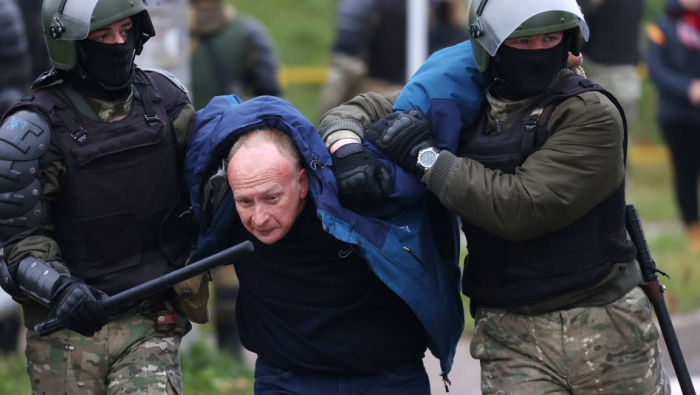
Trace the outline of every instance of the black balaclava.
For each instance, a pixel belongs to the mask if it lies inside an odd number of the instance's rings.
[[[512,100],[518,100],[539,95],[551,87],[560,71],[566,67],[571,37],[570,31],[566,31],[561,42],[554,47],[548,49],[530,50],[515,49],[504,44],[500,47],[496,55],[492,59],[491,73],[495,79],[494,86],[496,97]]]
[[[119,44],[109,44],[87,39],[77,42],[78,64],[69,78],[78,88],[89,96],[104,100],[114,100],[121,99],[129,94],[135,71],[134,60],[136,53],[136,41],[135,34],[139,29],[135,22],[126,42]]]

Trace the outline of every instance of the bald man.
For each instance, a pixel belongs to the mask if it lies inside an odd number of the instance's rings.
[[[235,232],[255,243],[255,253],[235,263],[241,286],[236,312],[243,346],[257,354],[255,394],[279,393],[332,394],[344,387],[356,389],[354,394],[430,394],[429,381],[421,360],[427,347],[426,334],[420,322],[410,308],[378,278],[351,245],[343,243],[324,231],[313,200],[309,199],[309,180],[298,151],[290,137],[278,130],[264,129],[242,134],[230,151],[226,173],[240,221]]]

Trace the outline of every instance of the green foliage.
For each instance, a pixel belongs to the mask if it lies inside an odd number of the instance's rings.
[[[630,125],[629,132],[630,145],[663,144],[663,139],[660,133],[657,117],[657,104],[658,100],[655,86],[652,83],[648,78],[644,78],[642,82],[642,95],[638,103],[638,117],[637,121]]]
[[[187,350],[182,353],[181,357],[183,381],[185,389],[185,393],[199,395],[217,394],[236,395],[253,395],[253,373],[245,364],[238,362],[229,354],[214,350],[201,341],[195,343]]]
[[[273,39],[281,64],[288,66],[328,66],[330,62],[330,56],[332,44],[335,37],[335,24],[338,0],[227,0],[241,12],[257,18],[265,25]],[[285,87],[283,96],[296,106],[312,123],[316,124],[320,116],[318,112],[318,104],[321,86],[312,86],[297,85]]]
[[[257,18],[267,27],[275,43],[281,62],[286,65],[319,65],[328,63],[328,57],[335,34],[335,23],[338,0],[235,0],[229,2],[242,12]]]
[[[645,16],[644,14],[645,21],[652,21],[657,17],[663,14],[664,10],[664,6],[667,0],[647,0],[645,6]]]
[[[321,86],[305,85],[289,85],[284,91],[284,97],[295,105],[296,107],[312,124],[317,125],[321,115],[319,112],[319,103],[321,92]]]
[[[0,394],[28,394],[31,392],[29,380],[26,369],[26,359],[23,353],[17,353],[12,355],[0,355]]]
[[[679,216],[677,207],[673,196],[672,176],[669,164],[665,163],[631,164],[628,169],[627,192],[627,201],[634,204],[639,212],[642,219],[645,223],[650,222],[657,223],[658,226],[670,223],[677,223]]]
[[[700,287],[696,287],[700,280],[700,269],[698,265],[699,254],[688,253],[684,234],[665,234],[650,241],[650,250],[658,268],[668,274],[670,279],[659,275],[659,279],[667,288],[665,298],[670,313],[679,313],[695,311],[700,305]]]

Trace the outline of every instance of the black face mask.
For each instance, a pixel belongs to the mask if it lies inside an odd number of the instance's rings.
[[[495,88],[497,93],[509,99],[521,99],[538,95],[547,90],[553,83],[558,74],[566,65],[568,54],[569,40],[564,39],[556,46],[548,49],[530,50],[522,50],[502,45],[492,62],[492,73],[496,79]]]
[[[103,89],[116,91],[123,90],[130,85],[134,77],[134,72],[135,42],[132,31],[127,41],[121,44],[108,44],[86,39],[79,42],[79,55],[80,65],[87,76],[93,79],[100,84]]]

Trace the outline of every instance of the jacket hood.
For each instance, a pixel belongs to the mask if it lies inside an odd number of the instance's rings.
[[[212,99],[207,106],[197,112],[193,135],[188,144],[185,168],[185,180],[190,189],[195,218],[200,224],[207,221],[202,215],[201,208],[203,184],[206,179],[227,155],[234,141],[243,133],[262,128],[276,128],[290,135],[295,142],[308,167],[316,167],[330,171],[331,159],[329,153],[318,149],[312,149],[312,145],[324,145],[314,126],[286,100],[270,96],[262,96],[243,103],[236,95],[218,96]],[[333,177],[328,177],[328,193],[333,193],[337,196],[337,185]]]

